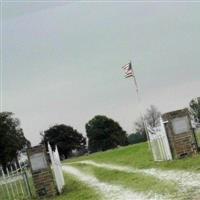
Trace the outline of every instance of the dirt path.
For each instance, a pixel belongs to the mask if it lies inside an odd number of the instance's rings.
[[[106,169],[111,170],[116,170],[128,173],[140,173],[152,176],[157,178],[161,180],[166,180],[174,182],[178,184],[184,188],[188,189],[189,188],[199,188],[200,190],[200,174],[181,170],[162,170],[154,168],[146,169],[137,169],[135,168],[122,166],[110,164],[101,163],[97,163],[93,161],[87,160],[83,161],[80,161],[75,163],[80,163],[90,165],[97,167]]]
[[[74,167],[68,166],[64,165],[66,166],[63,166],[63,171],[72,175],[92,188],[100,192],[103,200],[163,200],[168,199],[170,198],[166,198],[160,195],[154,194],[147,194],[135,192],[131,190],[129,190],[122,186],[118,185],[114,185],[99,181],[96,177],[89,175],[87,175]]]

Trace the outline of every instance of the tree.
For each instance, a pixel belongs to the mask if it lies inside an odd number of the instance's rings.
[[[148,126],[149,125],[151,127],[157,127],[159,124],[159,119],[161,115],[160,111],[155,107],[157,106],[151,105],[150,108],[147,109],[145,114],[144,117],[145,120]],[[135,127],[137,133],[138,132],[142,134],[145,134],[145,128],[144,123],[142,118],[140,118],[134,123]]]
[[[137,132],[141,134],[146,134],[145,129],[144,123],[142,118],[140,118],[136,120],[134,124],[136,131]]]
[[[64,156],[65,158],[69,157],[72,152],[72,150],[76,150],[81,151],[85,150],[86,140],[84,136],[76,130],[71,127],[64,124],[59,124],[61,125],[55,125],[49,128],[48,130],[44,131],[43,139],[41,143],[46,144],[49,142],[53,149],[54,150],[55,149],[55,145],[57,145],[60,156],[62,157]]]
[[[118,123],[111,119],[106,117],[107,116],[103,116],[97,115],[99,116],[96,116],[92,119],[86,124],[86,131],[88,139],[88,147],[90,151],[91,152],[104,151],[108,149],[115,148],[119,145],[122,146],[127,145],[128,143],[126,132],[124,131]]]
[[[190,111],[194,118],[195,122],[200,123],[200,97],[196,98],[191,100],[189,105],[190,107]]]
[[[134,144],[147,141],[147,138],[145,133],[143,133],[135,132],[137,133],[133,133],[128,136],[128,140],[129,144]]]
[[[145,119],[148,125],[152,127],[157,127],[159,125],[159,121],[161,114],[158,110],[156,106],[152,105],[151,104],[150,108],[149,108],[146,110]]]
[[[30,146],[30,142],[25,138],[22,128],[20,128],[20,123],[19,119],[13,117],[14,114],[10,112],[1,112],[0,115],[0,158],[0,162],[3,166],[5,169],[5,167],[8,163],[14,161],[12,160],[17,160],[18,151],[22,150],[25,146]]]

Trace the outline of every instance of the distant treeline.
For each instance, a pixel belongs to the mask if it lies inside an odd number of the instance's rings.
[[[130,144],[135,144],[141,142],[145,142],[147,139],[144,125],[144,121],[140,118],[134,123],[135,133],[128,135],[125,130],[123,130],[119,123],[110,118],[106,116],[101,115],[97,115],[94,117],[85,124],[86,133],[86,137],[85,137],[75,129],[69,125],[61,124],[57,124],[45,130],[40,143],[45,145],[49,142],[54,150],[56,144],[60,155],[63,159],[70,157],[74,152],[77,155],[87,153],[91,153],[100,151],[104,151],[109,149],[116,148],[120,146],[124,146]],[[13,161],[17,159],[18,154],[23,150],[23,151],[31,145],[29,141],[25,138],[23,130],[20,126],[20,120],[14,117],[14,114],[10,112],[0,112],[0,164],[4,166]],[[158,125],[161,114],[155,106],[151,105],[144,114],[144,118],[147,124],[152,127],[156,127]],[[200,98],[195,98],[190,101],[190,111],[194,121],[200,124]]]

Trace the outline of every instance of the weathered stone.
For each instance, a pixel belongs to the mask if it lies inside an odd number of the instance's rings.
[[[174,158],[181,158],[185,156],[191,155],[196,152],[196,148],[197,148],[192,128],[191,120],[190,115],[188,109],[181,109],[183,110],[179,110],[163,114],[162,117],[165,122],[165,127],[170,147],[172,154]]]
[[[31,163],[31,157],[35,154],[41,153],[44,155],[44,159],[45,159],[44,165],[41,165],[41,167],[44,167],[46,161],[47,165],[45,168],[38,169],[37,170],[33,169],[32,164],[31,166],[31,170],[34,184],[35,188],[37,194],[40,199],[43,198],[54,196],[55,196],[56,192],[55,184],[54,181],[51,169],[47,158],[47,154],[44,146],[43,145],[39,145],[28,149],[28,154],[30,165]],[[39,162],[37,168],[39,168],[40,165]],[[36,162],[35,164],[37,164]]]

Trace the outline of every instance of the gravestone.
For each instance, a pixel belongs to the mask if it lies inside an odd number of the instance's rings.
[[[27,151],[31,169],[33,180],[36,191],[37,194],[39,198],[48,197],[54,196],[56,193],[56,191],[53,177],[51,169],[47,158],[47,154],[44,146],[43,145],[39,145],[28,149]]]
[[[165,128],[167,135],[170,147],[173,157],[174,158],[181,158],[188,155],[191,155],[196,152],[197,147],[196,144],[192,127],[190,115],[188,109],[186,108],[187,109],[178,110],[171,112],[166,113],[162,115],[162,116],[163,121],[165,121]]]

